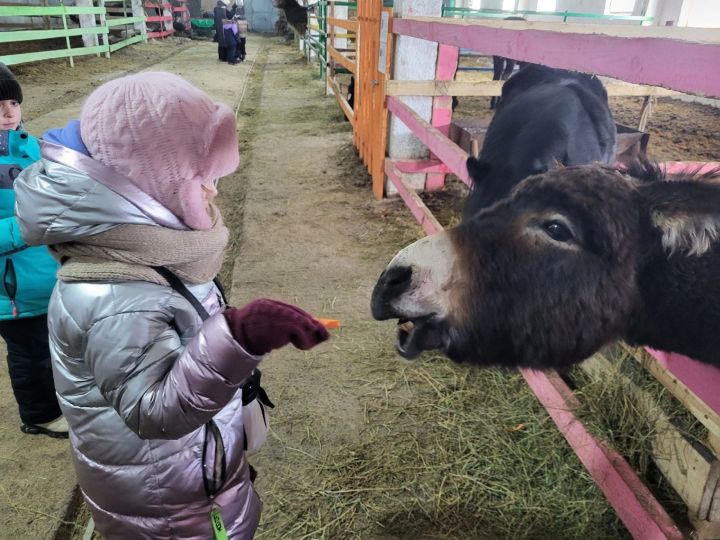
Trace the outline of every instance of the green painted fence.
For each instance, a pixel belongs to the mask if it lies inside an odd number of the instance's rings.
[[[74,57],[95,54],[104,54],[108,57],[112,53],[126,46],[146,39],[143,33],[112,44],[109,43],[109,29],[122,25],[128,25],[146,21],[144,17],[107,18],[106,7],[66,6],[62,4],[54,7],[34,6],[0,6],[0,26],[4,17],[61,17],[63,29],[0,31],[0,43],[14,43],[50,39],[65,38],[65,48],[34,52],[0,55],[0,62],[10,65],[62,58],[68,58],[71,67],[74,67]],[[79,28],[68,28],[67,18],[71,15],[92,15],[101,17],[99,26]],[[102,44],[91,47],[71,47],[70,37],[80,36],[96,34],[101,38]]]

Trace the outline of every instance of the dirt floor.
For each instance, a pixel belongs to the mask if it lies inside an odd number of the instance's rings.
[[[423,234],[399,201],[374,202],[368,178],[352,146],[350,127],[297,51],[279,38],[250,36],[247,63],[235,67],[217,64],[213,44],[175,40],[130,47],[108,59],[81,59],[73,71],[58,62],[17,68],[26,96],[24,110],[30,131],[37,134],[77,116],[84,96],[102,82],[125,73],[148,69],[174,71],[236,109],[242,161],[238,172],[220,183],[220,204],[233,236],[221,274],[235,306],[262,295],[293,302],[320,316],[342,320],[330,342],[307,353],[288,348],[272,354],[263,364],[263,382],[277,407],[272,413],[272,432],[267,446],[251,460],[259,471],[258,489],[266,504],[258,537],[263,539],[518,538],[626,538],[627,533],[518,374],[460,369],[431,354],[414,363],[401,362],[392,348],[394,325],[374,323],[369,314],[369,297],[374,281],[396,250]],[[85,512],[65,514],[76,488],[66,442],[21,435],[5,369],[0,369],[0,539],[21,536],[43,539],[81,538],[88,518]],[[428,197],[432,209],[445,212],[446,223],[456,219],[461,189],[453,183],[447,193]],[[487,100],[461,100],[460,114],[487,115]],[[704,151],[718,156],[716,139],[710,147],[681,159],[703,159]]]

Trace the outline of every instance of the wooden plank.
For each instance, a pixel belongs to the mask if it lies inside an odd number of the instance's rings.
[[[101,35],[102,44],[106,50],[105,54],[106,58],[110,58],[111,51],[110,50],[110,45],[109,30],[107,24],[107,13],[100,14],[100,25],[104,30]],[[87,24],[95,25],[95,18],[91,16],[90,20],[84,20],[85,16],[80,19],[81,26]],[[86,2],[92,4],[94,0],[75,0],[77,5],[78,4]],[[99,0],[99,5],[104,9],[105,7],[104,0]]]
[[[478,96],[500,96],[504,81],[477,81],[473,82],[467,81],[404,81],[390,80],[386,89],[386,95],[397,96]],[[679,92],[659,87],[618,82],[606,82],[604,85],[609,96],[678,96]]]
[[[710,97],[720,97],[720,32],[714,29],[663,27],[633,27],[627,26],[532,23],[517,21],[474,21],[417,17],[397,19],[394,26],[395,33],[469,49],[491,55],[500,55],[522,61],[544,64],[553,67],[571,69],[603,75],[634,83],[647,84]]]
[[[149,32],[146,34],[147,38],[161,38],[166,37],[174,33],[174,29],[169,29],[171,30],[166,30],[154,32]]]
[[[328,84],[330,85],[333,94],[338,102],[339,105],[350,122],[354,128],[355,119],[354,112],[350,106],[348,102],[344,97],[341,90],[334,79],[328,78]]]
[[[686,409],[690,412],[716,437],[720,437],[720,416],[715,408],[718,404],[717,396],[719,387],[717,382],[720,375],[717,369],[710,366],[704,366],[708,369],[701,369],[703,365],[688,359],[692,364],[685,366],[690,369],[700,368],[699,374],[700,378],[706,378],[708,384],[703,385],[701,395],[708,396],[713,399],[708,403],[690,386],[668,368],[667,359],[668,353],[647,349],[648,354],[636,354],[634,350],[627,348],[635,360],[649,373],[669,390],[673,396],[681,402]],[[695,390],[699,390],[696,385]]]
[[[595,381],[601,381],[614,376],[620,376],[625,379],[627,392],[633,397],[635,404],[642,413],[654,415],[653,425],[649,427],[655,435],[652,441],[653,459],[658,467],[688,507],[690,515],[697,518],[707,519],[711,503],[717,490],[718,476],[720,472],[720,464],[707,450],[700,451],[699,446],[689,442],[672,423],[666,414],[658,409],[657,402],[648,393],[641,390],[629,379],[623,376],[611,362],[601,354],[596,354],[581,364],[581,368]]]
[[[138,35],[134,36],[125,40],[118,42],[109,46],[110,52],[114,52],[127,46],[143,41],[142,33]]]
[[[707,443],[709,447],[717,457],[720,455],[720,437],[711,432],[708,434]]]
[[[706,521],[720,524],[720,494],[718,488],[720,484],[720,463],[717,459],[713,459],[713,465],[706,483],[705,488],[701,502],[701,506],[697,518]]]
[[[521,31],[536,31],[566,34],[594,35],[629,39],[640,38],[664,39],[694,43],[715,44],[720,44],[720,35],[716,28],[707,28],[668,26],[650,26],[599,24],[584,24],[580,23],[566,24],[558,22],[502,20],[464,20],[422,16],[399,18],[398,21],[410,21],[420,23],[440,23],[430,27],[433,33],[448,31],[459,35],[460,39],[467,39],[468,34],[479,28]],[[444,42],[432,36],[418,35],[414,37],[433,41]],[[407,35],[403,29],[397,28],[395,33]]]
[[[352,32],[357,32],[358,26],[357,21],[351,20],[342,19],[334,18],[328,18],[326,24],[340,27]]]
[[[431,235],[444,229],[443,228],[415,191],[409,187],[403,178],[403,175],[394,162],[390,159],[386,159],[384,170],[389,179],[395,186],[398,192],[410,211],[426,233]]]
[[[34,6],[0,6],[0,17],[31,16],[61,16],[64,14],[70,15],[91,14],[100,14],[104,13],[104,9],[100,7],[54,6],[50,7]]]
[[[440,44],[438,47],[436,73],[435,77],[437,81],[453,81],[458,65],[459,51],[457,47]],[[431,125],[435,127],[447,137],[449,134],[450,125],[452,118],[452,98],[448,96],[437,96],[433,98]],[[429,191],[435,191],[440,189],[444,186],[446,174],[440,173],[435,173],[427,176],[426,180],[425,189]]]
[[[40,40],[45,39],[62,38],[68,36],[76,36],[90,34],[99,34],[107,31],[101,26],[96,27],[72,28],[66,30],[62,29],[52,30],[32,30],[5,32],[0,32],[0,43]]]
[[[106,52],[107,48],[103,46],[92,47],[76,48],[69,50],[65,49],[59,50],[17,54],[0,56],[0,62],[9,65],[39,61],[51,59],[66,58],[73,56],[79,56]]]
[[[394,164],[401,173],[411,174],[418,173],[446,173],[451,172],[447,166],[438,160],[394,160]]]
[[[592,437],[580,420],[572,412],[578,401],[556,372],[543,372],[528,370],[520,370],[528,384],[606,497],[634,538],[640,539],[663,538],[681,540],[683,536],[666,512],[640,480],[624,459],[614,451]]]
[[[330,45],[327,46],[328,52],[331,59],[337,62],[344,67],[349,71],[354,74],[356,73],[356,64],[337,51],[335,48]]]
[[[720,162],[666,162],[661,165],[667,174],[698,173],[708,173],[716,170],[720,170]],[[720,379],[716,382],[720,383]]]
[[[448,166],[450,170],[469,186],[473,184],[469,176],[466,165],[468,154],[436,128],[432,126],[415,112],[397,98],[390,96],[387,100],[387,108],[401,120],[414,134],[424,144],[444,163]]]
[[[645,131],[648,122],[651,114],[653,101],[653,97],[649,95],[645,96],[638,124],[638,131]]]
[[[132,24],[145,21],[145,17],[126,17],[117,19],[113,18],[111,19],[107,19],[106,23],[108,27],[112,27],[121,25],[125,25]]]
[[[695,535],[693,538],[697,540],[716,540],[720,539],[720,523],[714,523],[707,521],[691,519],[692,526],[695,530]]]
[[[376,164],[371,171],[373,186],[373,192],[376,198],[380,199],[384,195],[385,179],[384,169],[389,133],[388,123],[389,116],[385,101],[385,86],[390,75],[393,58],[393,49],[394,45],[392,32],[393,18],[393,8],[385,8],[378,2],[379,13],[377,54],[375,60],[376,77],[379,83],[375,90],[374,100],[375,104],[375,111],[373,120],[376,135],[373,136],[375,143]],[[385,66],[381,66],[381,54],[383,46],[385,50],[384,59]]]

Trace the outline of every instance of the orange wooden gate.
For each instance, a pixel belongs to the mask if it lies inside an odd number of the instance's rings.
[[[392,9],[383,7],[383,0],[359,0],[357,10],[358,29],[357,42],[358,52],[355,85],[355,119],[353,135],[353,141],[372,178],[374,195],[379,199],[384,196],[384,164],[388,134],[388,115],[385,103],[385,84],[392,67]]]

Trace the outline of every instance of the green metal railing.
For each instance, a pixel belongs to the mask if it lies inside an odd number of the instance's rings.
[[[327,29],[328,7],[333,6],[353,8],[357,8],[357,2],[345,1],[320,0],[315,3],[307,6],[309,8],[315,8],[316,13],[310,15],[308,21],[308,26],[304,38],[304,50],[307,58],[310,50],[314,52],[319,65],[319,77],[324,81],[327,76],[327,66],[329,60],[327,50],[327,44],[329,35]],[[349,73],[345,68],[336,68],[334,73]],[[317,24],[311,24],[311,18],[314,18]]]
[[[66,6],[62,3],[58,6],[49,7],[39,6],[0,6],[0,23],[3,17],[61,17],[63,29],[0,31],[0,43],[12,43],[50,39],[65,38],[65,48],[34,52],[0,55],[0,62],[10,65],[62,58],[69,58],[70,67],[74,67],[74,57],[95,54],[103,54],[107,56],[121,48],[145,39],[143,35],[135,36],[109,45],[109,29],[121,25],[126,25],[144,22],[145,17],[127,17],[107,19],[106,8],[102,5],[98,7],[90,7]],[[100,24],[96,26],[77,28],[68,28],[68,19],[69,15],[91,15],[100,17]],[[72,48],[70,37],[89,35],[96,34],[102,38],[103,43],[97,46]]]
[[[503,19],[509,16],[525,15],[534,16],[549,16],[561,18],[565,23],[570,18],[590,19],[614,21],[627,21],[642,23],[651,23],[654,17],[644,16],[621,15],[585,13],[568,11],[540,11],[522,10],[512,11],[481,9],[476,9],[460,7],[454,7],[454,1],[450,5],[443,6],[442,13],[442,17],[455,18],[492,18]]]

